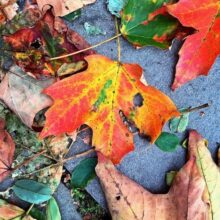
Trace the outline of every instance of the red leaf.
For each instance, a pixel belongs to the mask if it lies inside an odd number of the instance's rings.
[[[170,14],[178,18],[182,25],[196,29],[195,33],[187,37],[182,48],[179,53],[180,57],[176,69],[176,75],[175,80],[172,86],[172,89],[176,89],[189,81],[196,78],[201,75],[208,75],[209,71],[217,57],[220,53],[220,28],[219,5],[219,0],[180,0],[179,2],[173,5],[167,7]]]
[[[171,118],[179,115],[178,111],[172,101],[164,94],[152,86],[146,86],[140,80],[142,73],[142,68],[136,64],[121,64],[101,55],[91,55],[86,58],[89,68],[85,71],[69,77],[54,84],[45,90],[45,93],[54,99],[54,104],[46,113],[47,120],[44,128],[41,134],[41,138],[51,135],[58,135],[63,133],[76,131],[82,124],[86,124],[92,128],[93,132],[93,145],[95,145],[97,151],[100,151],[115,163],[119,163],[122,157],[133,150],[133,137],[128,128],[132,130],[129,125],[132,121],[140,130],[140,132],[149,136],[152,143],[157,139],[161,132],[163,125]],[[144,100],[138,105],[134,105],[134,97],[139,96]]]

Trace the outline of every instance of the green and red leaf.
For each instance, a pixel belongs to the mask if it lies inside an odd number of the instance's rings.
[[[45,93],[53,98],[54,102],[53,106],[49,109],[46,115],[47,121],[40,137],[46,137],[50,135],[58,135],[67,132],[73,132],[83,124],[86,124],[93,129],[93,145],[106,156],[110,158],[114,163],[118,163],[124,155],[133,150],[133,138],[128,129],[128,124],[125,119],[126,118],[137,126],[141,132],[149,136],[152,143],[157,139],[161,132],[163,126],[170,118],[180,115],[172,101],[161,92],[153,87],[144,85],[140,80],[142,73],[142,68],[136,64],[123,64],[119,63],[101,55],[93,55],[86,57],[88,64],[87,70],[56,83],[45,90]],[[134,104],[134,97],[138,95],[143,99],[141,105],[138,106]]]

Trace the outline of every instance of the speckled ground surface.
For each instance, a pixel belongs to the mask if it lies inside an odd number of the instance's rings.
[[[197,106],[208,102],[212,102],[211,107],[204,109],[205,115],[202,117],[199,112],[191,113],[190,118],[189,129],[195,129],[208,139],[210,148],[214,156],[217,148],[217,142],[220,142],[220,59],[217,59],[210,72],[209,77],[201,77],[191,82],[174,92],[171,91],[170,86],[172,82],[174,74],[174,68],[178,58],[178,50],[181,43],[174,42],[172,49],[163,51],[156,48],[148,47],[139,50],[135,50],[130,44],[121,38],[122,56],[122,62],[137,63],[143,67],[144,71],[144,75],[148,83],[156,87],[171,97],[176,104],[178,108],[193,106]],[[135,135],[134,139],[135,143],[135,151],[128,154],[122,161],[118,168],[125,174],[152,192],[157,193],[165,192],[168,190],[165,183],[165,175],[167,171],[174,170],[179,170],[185,162],[186,150],[180,147],[173,153],[167,153],[160,151],[156,146],[151,146],[144,140]],[[110,37],[115,35],[115,30],[113,17],[108,12],[106,8],[105,0],[97,0],[96,3],[83,9],[81,17],[69,25],[85,37],[89,43],[93,45]],[[56,196],[61,207],[62,217],[63,220],[77,220],[81,218],[75,211],[72,200],[68,192],[62,184],[56,194]],[[88,192],[103,206],[105,206],[105,201],[98,181],[94,180],[87,188]],[[113,59],[117,59],[117,45],[114,41],[97,48],[97,52]],[[94,37],[86,35],[85,31],[83,27],[84,22],[89,22],[103,29],[108,34]],[[66,166],[71,172],[79,161],[79,160],[72,162],[68,162]],[[80,142],[72,148],[72,151],[80,151]],[[182,140],[187,134],[187,132],[181,135]]]

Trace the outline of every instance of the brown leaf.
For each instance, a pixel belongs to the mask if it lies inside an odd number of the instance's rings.
[[[5,125],[5,121],[4,120],[0,118],[0,182],[4,180],[11,172],[11,167],[13,160],[15,148],[15,144],[14,144],[13,140],[7,131],[4,130]]]
[[[167,194],[160,194],[156,195],[151,193],[118,171],[111,162],[106,160],[101,154],[99,157],[99,163],[96,168],[96,172],[100,179],[107,199],[109,208],[112,215],[112,220],[153,220],[151,219],[160,220],[220,220],[220,173],[219,169],[214,163],[206,145],[207,141],[200,136],[196,131],[191,131],[189,139],[189,159],[183,168],[179,171],[174,180],[172,186]]]
[[[10,70],[6,75],[0,85],[0,98],[22,121],[26,125],[31,128],[33,123],[34,118],[37,113],[43,109],[49,107],[52,103],[51,99],[47,96],[41,93],[42,90],[53,82],[51,80],[39,81],[29,76],[24,72],[17,66],[12,66]]]
[[[4,23],[7,19],[10,20],[14,18],[14,17],[17,13],[17,11],[19,7],[17,3],[16,4],[16,0],[0,0],[0,24]]]
[[[64,16],[85,6],[86,5],[90,4],[95,2],[96,0],[59,0],[53,1],[55,0],[36,0],[39,7],[41,11],[46,11],[51,8],[51,6],[53,7],[54,15],[57,16]]]

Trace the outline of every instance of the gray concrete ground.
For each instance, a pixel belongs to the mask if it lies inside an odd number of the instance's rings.
[[[189,129],[195,129],[208,139],[211,152],[215,155],[217,148],[217,142],[220,142],[220,61],[218,58],[213,66],[208,77],[201,77],[191,82],[174,92],[171,91],[170,86],[173,80],[174,72],[174,68],[177,61],[178,55],[177,55],[180,44],[175,42],[172,49],[163,51],[152,47],[146,47],[137,51],[125,40],[121,38],[122,56],[122,62],[137,63],[143,67],[144,71],[144,76],[149,84],[156,87],[171,97],[176,104],[178,108],[193,106],[197,106],[212,101],[212,106],[204,110],[205,114],[203,117],[197,112],[191,114],[190,117]],[[161,151],[156,147],[148,144],[147,141],[135,135],[134,139],[135,145],[135,151],[128,154],[118,166],[119,170],[132,179],[136,181],[144,187],[154,193],[166,193],[168,189],[165,183],[165,175],[167,171],[174,170],[179,170],[185,162],[185,157],[186,151],[179,146],[175,152],[171,153],[166,153]],[[75,21],[70,25],[73,29],[81,34],[87,39],[89,43],[93,45],[105,39],[115,35],[114,19],[108,12],[106,8],[105,0],[97,0],[96,3],[83,9],[81,17]],[[81,218],[76,212],[70,194],[65,187],[61,184],[56,194],[56,197],[61,208],[62,216],[62,220],[77,220]],[[90,183],[87,189],[96,200],[104,207],[106,207],[104,197],[97,179]],[[113,59],[117,59],[117,45],[114,41],[97,48],[97,52]],[[105,36],[100,35],[95,37],[87,36],[83,27],[84,22],[89,22],[101,28],[108,33]],[[71,172],[80,160],[68,162],[65,167]],[[79,142],[72,147],[70,154],[83,150],[82,146]],[[187,133],[180,135],[183,140]],[[5,186],[1,184],[0,189]],[[169,130],[166,126],[165,130]]]

